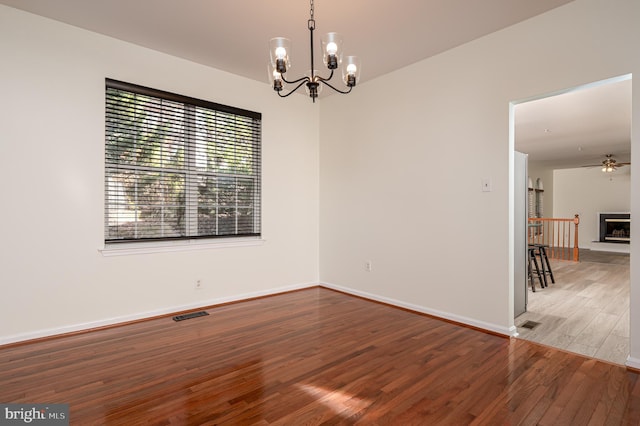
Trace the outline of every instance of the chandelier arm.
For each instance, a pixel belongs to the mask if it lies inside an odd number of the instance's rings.
[[[292,94],[296,91],[304,84],[305,84],[305,81],[302,81],[292,90],[287,93],[288,94],[282,95],[280,91],[277,92],[279,96],[283,98],[286,97],[287,97]],[[303,79],[298,79],[301,80],[305,80]]]
[[[334,71],[335,70],[331,69],[331,72],[329,76],[330,77],[324,78],[320,76],[317,76],[317,79],[323,83],[329,80],[333,77],[334,73]]]
[[[338,89],[326,81],[323,81],[323,83],[335,91],[342,94],[347,94],[351,92],[353,88],[353,86],[349,86],[349,89],[345,91]]]
[[[286,80],[284,76],[284,74],[280,74],[281,79],[286,83],[289,84],[295,84],[300,82],[309,81],[310,81],[309,77],[305,76],[295,80],[291,81]]]

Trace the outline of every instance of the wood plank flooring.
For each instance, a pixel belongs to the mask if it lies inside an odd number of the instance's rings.
[[[356,424],[367,425],[499,425],[640,424],[640,376],[622,367],[521,340],[493,335],[319,287],[208,309],[209,315],[178,322],[163,318],[83,334],[0,348],[0,403],[69,403],[71,425],[213,425],[232,424],[285,425]]]
[[[552,268],[557,282],[542,290],[537,285],[535,294],[528,289],[529,302],[527,312],[517,317],[515,323],[521,338],[623,365],[629,355],[629,317],[630,277],[629,254],[600,252],[581,249],[579,263],[563,261],[552,261]],[[527,321],[533,321],[541,324],[530,330],[520,326]]]

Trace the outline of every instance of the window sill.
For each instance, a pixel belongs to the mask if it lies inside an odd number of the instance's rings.
[[[105,257],[144,254],[148,254],[200,250],[241,247],[256,246],[263,245],[266,240],[259,238],[238,238],[234,239],[229,239],[210,241],[192,240],[165,242],[130,243],[108,244],[105,247],[97,250]]]

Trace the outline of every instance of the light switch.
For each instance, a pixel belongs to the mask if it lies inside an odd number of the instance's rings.
[[[482,178],[482,191],[485,192],[491,192],[492,190],[492,185],[491,178]]]

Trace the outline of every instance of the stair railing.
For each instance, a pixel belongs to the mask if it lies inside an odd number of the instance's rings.
[[[528,218],[528,244],[543,244],[548,246],[547,254],[550,258],[560,260],[579,261],[579,249],[578,245],[579,225],[579,216],[577,213],[574,218]]]

